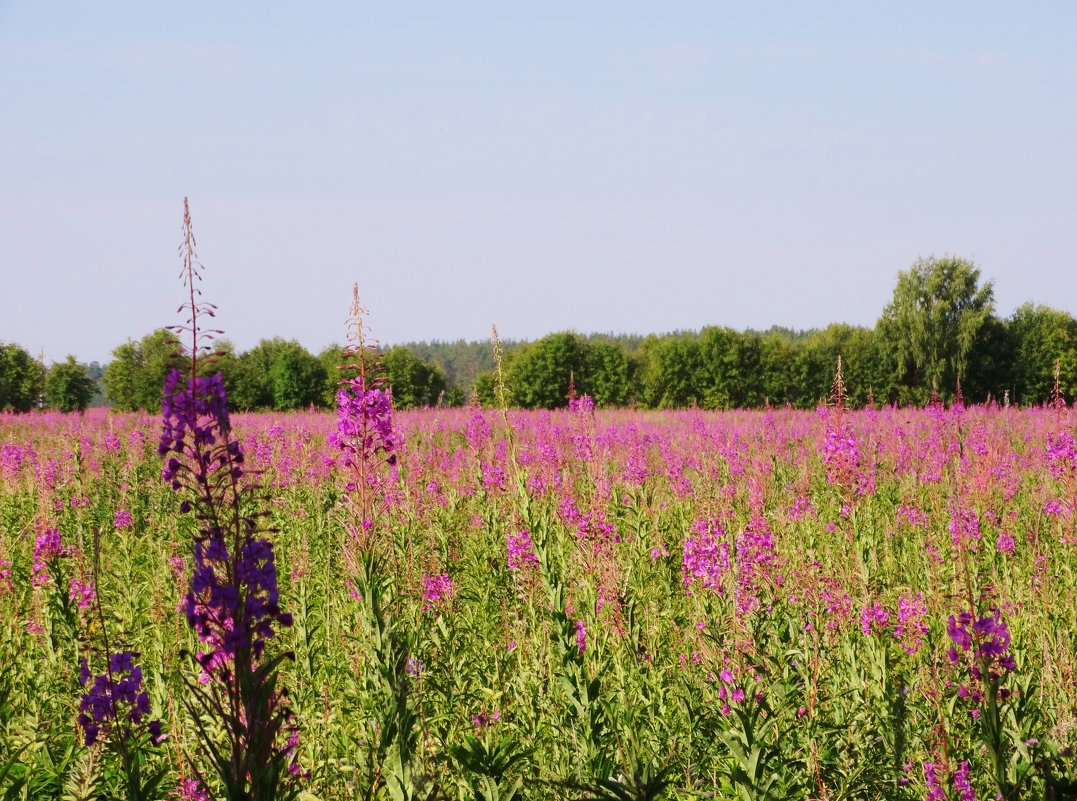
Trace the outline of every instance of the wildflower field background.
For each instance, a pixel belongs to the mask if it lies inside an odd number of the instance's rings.
[[[596,412],[585,396],[557,413],[434,408],[389,416],[357,488],[355,452],[341,447],[348,414],[237,415],[231,421],[248,477],[260,475],[276,557],[281,616],[266,653],[289,654],[278,667],[290,724],[280,734],[296,792],[319,798],[1016,798],[1067,797],[1071,746],[1077,737],[1076,458],[1074,409],[995,407],[736,412]],[[116,709],[131,710],[122,725],[145,775],[162,770],[157,797],[216,797],[215,770],[198,744],[198,728],[223,725],[188,701],[207,669],[188,655],[205,648],[185,619],[196,521],[162,477],[160,417],[93,410],[85,415],[0,415],[0,798],[122,797],[126,767],[84,727],[95,718],[85,699],[101,664],[101,634],[125,657],[112,666]]]

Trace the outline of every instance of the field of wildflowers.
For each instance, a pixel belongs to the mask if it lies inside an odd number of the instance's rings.
[[[385,390],[346,384],[339,418],[315,413],[227,416],[219,386],[200,378],[197,411],[166,406],[170,426],[154,415],[0,415],[0,798],[180,797],[454,798],[1064,798],[1071,792],[1068,752],[1077,735],[1077,526],[1077,454],[1073,408],[963,408],[734,412],[596,412],[585,396],[560,413],[440,408],[393,415]]]

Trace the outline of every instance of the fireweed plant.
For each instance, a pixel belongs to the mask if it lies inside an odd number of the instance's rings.
[[[79,683],[85,692],[81,695],[77,720],[87,747],[100,742],[118,761],[119,775],[123,777],[123,797],[131,801],[141,801],[158,798],[158,788],[167,773],[167,766],[154,758],[164,737],[161,720],[150,720],[150,700],[143,681],[142,667],[136,662],[142,654],[127,650],[113,650],[110,642],[109,627],[100,590],[100,532],[95,530],[93,540],[93,581],[83,585],[72,578],[70,597],[81,610],[95,614],[97,627],[85,627],[91,636],[96,633],[99,647],[89,646],[80,660]],[[90,660],[100,663],[101,673],[94,673]],[[147,773],[146,769],[154,760],[157,764]]]
[[[267,496],[245,466],[244,451],[232,432],[223,377],[219,374],[199,375],[200,359],[208,356],[213,335],[220,332],[199,328],[200,317],[214,315],[215,306],[199,300],[202,268],[197,259],[189,209],[185,198],[181,278],[188,293],[186,323],[171,330],[188,338],[189,374],[173,370],[164,385],[163,423],[158,450],[166,462],[161,476],[181,497],[180,512],[193,513],[198,532],[194,536],[190,585],[180,605],[201,646],[193,658],[198,675],[187,683],[189,697],[185,702],[199,734],[199,747],[215,774],[197,777],[208,788],[218,788],[229,801],[271,801],[294,796],[298,791],[295,777],[300,771],[293,754],[296,742],[293,717],[279,683],[279,668],[288,653],[271,654],[266,648],[279,628],[290,626],[293,619],[280,608],[274,549],[265,520]]]
[[[406,557],[405,546],[386,536],[382,525],[403,445],[394,427],[391,390],[385,384],[376,341],[370,338],[356,283],[353,287],[349,332],[350,343],[343,353],[346,363],[340,369],[345,372],[337,394],[337,426],[327,440],[340,454],[336,465],[344,485],[340,513],[343,531],[342,555],[350,595],[354,603],[341,615],[346,627],[342,634],[351,637],[357,646],[356,662],[367,667],[357,670],[356,692],[346,694],[345,712],[368,722],[351,744],[364,757],[359,775],[350,784],[360,798],[372,800],[387,795],[395,801],[409,801],[422,791],[428,780],[414,769],[419,736],[419,722],[414,697],[421,680],[422,664],[413,654],[417,628],[402,612],[403,599],[396,578]],[[442,596],[427,588],[424,595],[428,611]],[[452,585],[447,576],[436,584],[448,596]]]

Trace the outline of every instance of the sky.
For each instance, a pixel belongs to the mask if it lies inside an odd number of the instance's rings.
[[[921,257],[953,255],[972,260],[993,285],[1000,315],[1029,300],[1077,312],[1077,3],[995,2],[561,2],[265,3],[0,0],[0,337],[47,358],[106,362],[117,345],[179,320],[182,199],[189,196],[208,300],[219,306],[217,322],[241,351],[272,335],[296,339],[314,352],[345,338],[352,283],[358,282],[371,331],[383,341],[486,339],[494,322],[505,339],[533,339],[554,331],[646,333],[725,325],[738,329],[876,323],[899,273]]]

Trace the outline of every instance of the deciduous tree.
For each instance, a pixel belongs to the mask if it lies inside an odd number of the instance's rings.
[[[68,355],[65,361],[55,363],[48,369],[45,380],[45,400],[48,405],[63,412],[84,411],[88,406],[95,393],[96,386],[86,366],[78,363],[73,355]]]

